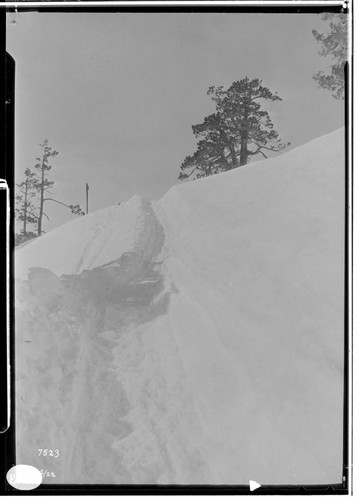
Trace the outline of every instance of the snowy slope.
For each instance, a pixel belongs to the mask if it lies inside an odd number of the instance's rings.
[[[145,207],[145,203],[139,196],[134,196],[127,203],[113,206],[90,214],[83,218],[78,218],[48,233],[16,252],[16,271],[17,277],[26,278],[28,268],[39,266],[50,269],[59,275],[66,274],[77,274],[86,269],[91,269],[115,260],[127,251],[137,249],[146,252],[150,225]]]
[[[121,206],[111,207],[64,225],[16,252],[17,288],[17,387],[18,461],[56,472],[56,479],[48,477],[47,482],[98,483],[247,484],[251,479],[263,484],[337,483],[341,481],[343,390],[344,150],[343,129],[280,156],[202,180],[175,186],[160,200],[151,204],[136,197]],[[61,453],[56,462],[36,455],[36,449],[59,448]]]

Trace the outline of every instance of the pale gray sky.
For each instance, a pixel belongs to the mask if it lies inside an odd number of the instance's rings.
[[[332,98],[328,91],[317,88],[311,76],[330,62],[318,54],[318,46],[312,34],[312,28],[321,30],[324,25],[318,14],[166,13],[20,13],[11,17],[7,26],[7,50],[16,60],[16,171],[18,182],[24,169],[33,167],[40,152],[39,144],[48,137],[50,145],[60,153],[54,160],[51,177],[55,182],[54,197],[64,202],[85,204],[85,181],[90,184],[90,211],[121,202],[136,194],[152,199],[158,198],[178,182],[179,167],[185,156],[194,153],[196,142],[190,128],[214,110],[214,104],[205,93],[210,85],[227,85],[246,76],[262,79],[264,85],[279,93],[284,102],[275,102],[267,108],[283,140],[291,142],[293,148],[344,125],[343,103]],[[57,204],[45,209],[52,221],[43,223],[46,231],[75,217]]]

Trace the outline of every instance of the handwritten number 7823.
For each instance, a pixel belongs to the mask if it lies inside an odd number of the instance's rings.
[[[55,458],[59,457],[60,453],[59,449],[38,449],[39,456],[43,456],[45,457],[47,456]]]

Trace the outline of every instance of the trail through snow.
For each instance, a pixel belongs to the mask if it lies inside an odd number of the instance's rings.
[[[140,247],[134,244],[132,250],[122,253],[120,257],[105,264],[75,274],[63,275],[59,278],[49,270],[36,267],[32,268],[28,287],[26,281],[19,285],[17,291],[17,323],[22,326],[17,341],[19,346],[17,362],[20,366],[31,354],[32,342],[39,341],[38,325],[45,322],[42,340],[49,344],[50,338],[53,344],[47,347],[51,355],[40,365],[31,367],[33,378],[32,388],[35,393],[42,386],[51,388],[52,393],[50,399],[35,398],[41,407],[42,419],[51,432],[47,433],[45,448],[61,449],[61,455],[56,462],[56,477],[58,482],[76,483],[135,482],[141,479],[124,467],[112,445],[114,440],[123,440],[132,432],[126,417],[128,413],[128,398],[124,383],[116,374],[112,351],[119,339],[128,331],[134,333],[145,323],[165,312],[168,304],[168,296],[161,271],[161,252],[163,245],[163,231],[148,202],[136,199],[140,211],[139,215],[145,220],[145,246],[142,241]],[[17,414],[20,461],[33,464],[41,469],[50,470],[52,463],[46,464],[46,458],[36,456],[38,446],[32,444],[34,436],[26,418],[29,395],[22,391],[21,373],[19,369],[18,391],[19,405]],[[54,411],[63,418],[62,438],[57,433],[58,422],[54,423]],[[77,270],[81,269],[88,254],[83,252]],[[21,339],[27,339],[25,346],[20,343]]]
[[[343,411],[344,256],[344,145],[342,129],[271,160],[250,165],[217,176],[173,187],[160,201],[150,203],[137,196],[119,206],[110,207],[60,227],[16,251],[16,379],[17,461],[57,474],[44,480],[49,483],[144,484],[247,484],[253,479],[261,484],[320,484],[341,482]],[[38,449],[59,449],[59,458],[39,456]]]

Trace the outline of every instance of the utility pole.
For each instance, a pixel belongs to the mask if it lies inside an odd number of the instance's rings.
[[[86,183],[86,214],[88,214],[88,200],[89,186],[87,182]]]

